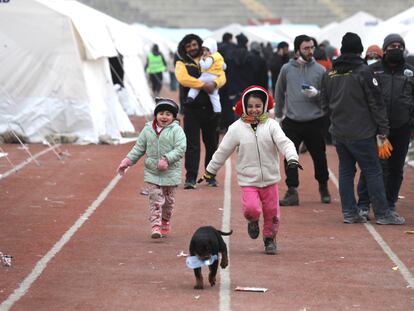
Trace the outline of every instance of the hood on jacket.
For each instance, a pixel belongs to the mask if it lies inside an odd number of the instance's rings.
[[[215,39],[213,38],[208,38],[203,41],[202,46],[203,47],[207,48],[210,52],[210,53],[214,53],[217,52],[217,43]]]
[[[198,36],[194,34],[189,34],[185,36],[184,37],[179,43],[177,49],[177,53],[178,59],[180,59],[186,61],[192,61],[191,57],[188,56],[185,50],[185,45],[189,43],[194,40],[196,40],[197,41],[200,48],[200,52],[201,52],[202,42],[203,42],[201,38]]]
[[[351,53],[346,53],[348,54],[343,54],[333,61],[333,69],[337,71],[339,73],[345,73],[350,71],[364,63],[364,61],[359,55]]]
[[[258,94],[262,99],[264,103],[264,112],[268,111],[274,107],[274,100],[272,96],[267,90],[260,86],[254,85],[252,85],[244,90],[239,100],[236,104],[234,108],[234,112],[239,116],[241,116],[244,114],[248,115],[247,114],[246,107],[247,103],[246,98],[248,94],[254,93],[258,93]]]
[[[305,64],[300,64],[297,60],[297,58],[291,58],[290,60],[289,58],[289,63],[294,66],[296,67],[305,66],[309,66],[315,63],[316,63],[315,59],[313,58],[308,62]]]

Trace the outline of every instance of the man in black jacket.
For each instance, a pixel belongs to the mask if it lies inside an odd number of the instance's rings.
[[[277,47],[277,51],[273,53],[271,60],[270,58],[269,67],[270,72],[271,70],[272,80],[272,84],[271,88],[273,92],[275,88],[278,76],[283,65],[289,61],[289,45],[287,42],[283,41],[279,43]]]
[[[383,170],[384,180],[388,205],[393,213],[397,215],[396,211],[396,204],[403,179],[403,171],[410,140],[410,135],[414,125],[414,67],[406,63],[404,57],[405,43],[402,37],[397,34],[390,34],[385,39],[382,47],[384,55],[382,61],[377,62],[370,66],[373,72],[375,77],[379,82],[381,89],[382,96],[386,105],[390,128],[390,133],[388,138],[391,143],[393,150],[390,158],[381,162]],[[361,176],[358,188],[359,200],[358,205],[363,212],[367,213],[370,199],[368,193],[364,176]]]
[[[199,63],[202,52],[201,48],[202,42],[200,37],[193,34],[189,34],[184,37],[178,45],[177,54],[177,58],[175,66],[175,74],[180,85],[179,90],[181,110],[184,116],[184,130],[187,140],[187,148],[185,156],[185,160],[186,178],[184,186],[185,189],[195,189],[199,166],[200,156],[200,129],[206,151],[204,162],[205,169],[217,148],[218,144],[216,131],[218,124],[217,114],[214,113],[208,94],[212,92],[216,87],[220,88],[226,81],[225,75],[220,76],[213,82],[204,83],[197,79],[201,74]],[[198,96],[190,103],[185,104],[189,88],[196,88],[201,90]],[[213,178],[208,180],[208,186],[216,186],[216,180]]]
[[[402,224],[406,221],[401,217],[390,212],[385,195],[381,167],[377,153],[376,134],[383,138],[389,134],[388,122],[384,103],[381,99],[377,80],[373,77],[369,68],[360,57],[363,47],[359,35],[352,33],[346,33],[342,39],[341,56],[333,63],[333,69],[324,75],[322,83],[322,108],[329,109],[331,121],[330,131],[334,140],[339,160],[339,187],[344,223],[350,224],[355,223],[363,223],[367,221],[366,217],[359,214],[354,193],[354,180],[357,162],[366,179],[368,189],[374,210],[377,224]]]

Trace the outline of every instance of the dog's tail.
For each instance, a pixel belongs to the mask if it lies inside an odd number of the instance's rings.
[[[223,232],[219,230],[217,230],[221,235],[228,236],[232,234],[233,232],[233,230],[230,230],[230,232]]]

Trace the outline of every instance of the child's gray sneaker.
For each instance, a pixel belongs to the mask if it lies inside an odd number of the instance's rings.
[[[387,215],[379,218],[376,221],[377,224],[386,225],[402,225],[405,223],[405,219],[397,213],[396,212],[392,212]]]

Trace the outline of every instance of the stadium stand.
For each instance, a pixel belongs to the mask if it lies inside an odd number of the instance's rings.
[[[360,11],[364,11],[384,20],[389,18],[413,6],[412,0],[380,1],[380,6],[378,0],[305,0],[228,0],[224,1],[220,0],[124,0],[79,0],[81,2],[128,23],[138,22],[150,26],[185,28],[205,28],[213,30],[232,23],[246,24],[255,20],[268,19],[279,19],[293,23],[325,25],[335,21],[340,21]]]

